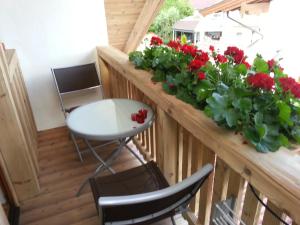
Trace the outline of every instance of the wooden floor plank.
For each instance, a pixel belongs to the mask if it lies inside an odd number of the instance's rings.
[[[97,213],[89,185],[84,188],[80,197],[75,196],[82,182],[96,169],[98,162],[91,154],[84,155],[84,163],[80,162],[69,137],[68,131],[66,127],[61,127],[50,130],[39,132],[38,137],[39,141],[38,146],[38,154],[40,170],[39,178],[41,189],[40,194],[22,203],[21,208],[20,225],[94,225],[99,224]],[[139,165],[138,160],[131,155],[125,148],[124,150],[113,164],[113,168],[117,171],[122,171]],[[104,158],[110,153],[115,146],[108,146],[101,150],[100,155]],[[157,225],[171,225],[170,220],[165,220],[154,224]],[[106,170],[102,175],[110,174]],[[83,142],[80,142],[81,147],[84,147]],[[179,220],[178,224],[185,224]]]

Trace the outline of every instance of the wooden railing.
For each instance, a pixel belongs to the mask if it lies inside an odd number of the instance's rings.
[[[249,145],[244,143],[241,135],[229,132],[219,127],[200,111],[174,97],[166,94],[162,89],[160,84],[154,84],[151,80],[151,74],[145,71],[135,69],[133,65],[128,61],[128,56],[120,51],[112,47],[98,47],[98,57],[105,95],[114,98],[128,98],[142,101],[152,106],[156,113],[156,120],[153,126],[133,139],[140,151],[147,160],[155,160],[168,180],[172,184],[180,181],[194,172],[203,165],[211,162],[215,168],[213,173],[203,186],[190,206],[192,212],[185,215],[191,224],[199,224],[206,225],[210,224],[214,209],[215,203],[232,197],[235,199],[234,210],[237,216],[236,221],[243,220],[247,225],[254,224],[274,225],[281,223],[267,211],[262,206],[252,193],[248,184],[251,183],[260,197],[270,208],[284,219],[293,220],[293,224],[300,224],[300,158],[299,151],[283,149],[275,153],[262,154],[257,152]]]
[[[37,150],[37,132],[27,93],[22,74],[15,50],[4,49],[2,43],[0,43],[0,127],[0,167],[5,176],[6,181],[15,202],[18,206],[20,200],[21,201],[33,196],[39,192],[38,173]]]

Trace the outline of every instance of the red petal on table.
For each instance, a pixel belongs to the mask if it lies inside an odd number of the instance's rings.
[[[131,115],[131,120],[133,121],[137,121],[137,115],[138,114],[134,113],[132,114]]]

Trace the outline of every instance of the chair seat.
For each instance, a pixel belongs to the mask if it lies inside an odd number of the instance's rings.
[[[100,177],[90,179],[90,183],[92,191],[94,196],[96,206],[98,209],[98,201],[99,197],[110,196],[117,196],[138,194],[142,193],[156,191],[168,187],[169,185],[167,181],[155,163],[152,161],[144,165],[111,175]]]
[[[67,108],[65,110],[66,113],[70,113],[74,110],[78,108],[80,106],[73,106],[75,107]]]

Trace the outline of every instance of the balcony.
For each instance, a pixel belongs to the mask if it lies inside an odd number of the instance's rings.
[[[283,148],[276,152],[263,154],[256,152],[252,146],[244,144],[241,136],[220,128],[202,112],[164,92],[160,84],[153,83],[149,72],[138,70],[129,62],[127,53],[135,49],[149,26],[162,1],[127,1],[115,7],[115,1],[106,0],[109,46],[96,47],[97,59],[106,98],[122,98],[138,100],[151,106],[155,110],[156,119],[152,127],[134,137],[131,145],[137,154],[147,161],[154,160],[157,164],[170,184],[175,184],[190,176],[205,164],[210,162],[214,167],[214,171],[189,206],[190,211],[176,218],[177,224],[207,225],[212,224],[215,217],[216,205],[228,200],[230,204],[235,224],[260,225],[271,225],[282,224],[258,200],[251,189],[250,183],[261,200],[271,209],[284,220],[293,225],[300,224],[300,146],[290,150]],[[15,50],[5,49],[1,44],[0,59],[0,165],[1,186],[4,190],[8,201],[21,209],[19,225],[87,225],[100,224],[90,188],[86,185],[80,197],[76,197],[76,193],[83,180],[94,171],[97,161],[89,154],[85,155],[83,164],[78,160],[66,126],[47,130],[38,131],[18,58]],[[139,162],[131,155],[124,151],[112,166],[117,172],[138,166]],[[0,224],[8,225],[7,219],[0,204]],[[99,154],[104,157],[112,151],[113,145]],[[168,219],[155,224],[171,224]],[[133,14],[127,15],[124,6]],[[79,145],[85,147],[83,142]]]

